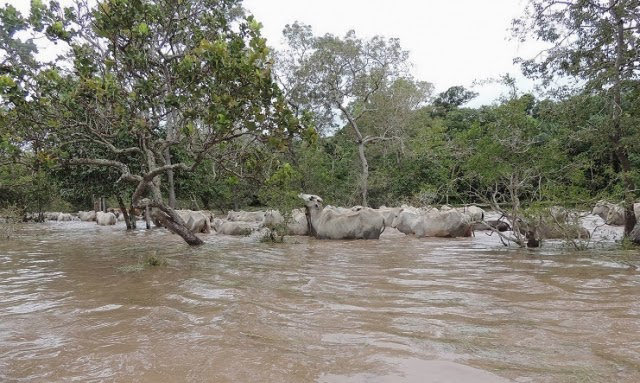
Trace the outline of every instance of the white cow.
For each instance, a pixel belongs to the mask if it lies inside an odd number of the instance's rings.
[[[215,215],[212,211],[206,210],[200,210],[197,212],[199,212],[206,216],[209,220],[212,223],[215,217]]]
[[[57,221],[61,221],[59,222],[66,221],[71,221],[73,220],[73,216],[71,214],[65,213],[59,213],[57,217]]]
[[[96,215],[96,220],[97,224],[102,226],[115,225],[117,221],[115,214],[110,212],[105,213],[103,212],[97,212]]]
[[[330,205],[326,205],[323,209],[331,210],[337,213],[342,214],[359,211],[363,209],[363,207],[359,205],[354,206],[350,208],[340,207]]]
[[[186,222],[187,227],[194,233],[211,233],[211,223],[209,217],[203,213],[199,211],[193,211],[190,215],[188,220]]]
[[[625,218],[626,216],[624,208],[618,204],[614,204],[604,200],[598,201],[593,209],[592,213],[599,216],[604,219],[606,224],[609,225],[620,226],[625,224]]]
[[[392,222],[395,217],[399,212],[402,208],[390,208],[385,206],[381,206],[377,209],[372,209],[382,215],[384,220],[385,227],[390,227]]]
[[[221,234],[239,236],[244,236],[249,235],[254,231],[259,229],[259,224],[255,222],[233,221],[228,221],[217,218],[214,219],[213,228],[217,234]]]
[[[320,239],[378,239],[384,230],[384,218],[377,212],[369,208],[362,208],[357,211],[351,211],[342,213],[338,212],[333,209],[327,209],[323,207],[322,200],[319,196],[306,194],[298,194],[304,200],[307,213],[310,218],[311,234]]]
[[[540,238],[545,239],[588,239],[592,236],[588,229],[576,224],[565,224],[559,225],[553,223],[549,224],[542,224],[537,227],[537,232]]]
[[[200,211],[184,210],[176,210],[175,212],[179,215],[186,225],[187,228],[193,233],[211,233],[211,222],[208,215]]]
[[[287,225],[287,235],[308,235],[308,224],[305,212],[299,209],[295,209],[291,211],[291,216]],[[284,223],[284,218],[280,212],[276,210],[269,210],[265,212],[265,217],[262,225],[269,228],[273,228]]]
[[[456,208],[455,210],[459,211],[460,213],[464,214],[468,217],[470,222],[481,222],[484,218],[484,210],[474,205],[469,205],[471,206],[467,206]]]
[[[78,213],[78,217],[79,217],[81,221],[95,221],[96,219],[96,212],[94,211],[79,211]]]
[[[468,220],[467,216],[454,209],[442,211],[420,212],[406,211],[402,210],[397,215],[393,221],[391,226],[408,235],[414,235],[418,237],[467,237],[472,235],[472,227]]]
[[[252,212],[238,211],[239,212],[233,211],[229,211],[227,216],[227,220],[230,221],[253,222],[262,222],[265,216],[265,212],[261,211]]]

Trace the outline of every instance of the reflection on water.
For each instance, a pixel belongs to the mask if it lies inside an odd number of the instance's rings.
[[[462,239],[417,239],[386,232],[380,241],[319,241],[300,238],[289,244],[263,244],[251,239],[208,235],[204,246],[193,250],[163,230],[122,233],[122,227],[98,227],[89,223],[75,222],[23,226],[15,240],[0,242],[0,381],[136,381],[147,382],[204,381],[227,382],[380,382],[413,381],[498,382],[640,382],[640,274],[615,260],[615,254],[603,257],[596,253],[532,252],[500,249],[496,239],[484,236]],[[150,254],[168,258],[169,266],[138,270],[131,267]]]

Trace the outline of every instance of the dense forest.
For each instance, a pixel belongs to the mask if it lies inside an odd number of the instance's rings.
[[[574,1],[530,0],[523,17],[513,21],[511,37],[525,41],[533,38],[548,43],[550,48],[534,58],[517,58],[525,75],[538,81],[540,88],[536,95],[522,92],[509,74],[495,80],[504,85],[504,96],[492,105],[472,108],[466,106],[477,94],[461,85],[436,94],[429,80],[411,76],[409,54],[397,39],[379,36],[365,40],[352,30],[343,36],[315,34],[311,27],[297,22],[283,30],[287,48],[275,51],[260,34],[261,24],[241,8],[239,0],[133,0],[75,1],[70,7],[33,0],[30,13],[24,15],[11,5],[0,7],[0,209],[19,216],[49,210],[72,211],[92,209],[96,198],[107,197],[112,205],[129,208],[147,204],[153,207],[158,220],[179,230],[174,208],[225,210],[267,206],[283,209],[302,206],[296,196],[301,192],[317,194],[333,205],[387,206],[472,203],[490,206],[516,206],[523,211],[558,205],[589,210],[600,198],[625,203],[627,234],[636,225],[632,204],[639,199],[640,161],[639,2],[634,0]]]

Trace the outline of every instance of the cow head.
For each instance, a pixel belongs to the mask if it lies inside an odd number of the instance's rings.
[[[214,218],[212,222],[211,221],[212,227],[215,231],[219,231],[221,227],[225,221],[219,218]]]
[[[323,199],[316,195],[305,194],[301,193],[297,196],[303,200],[307,208],[312,209],[322,210],[322,205]]]
[[[397,210],[394,215],[391,223],[391,227],[396,228],[400,223],[402,219],[401,214],[406,210],[403,208],[401,208]]]

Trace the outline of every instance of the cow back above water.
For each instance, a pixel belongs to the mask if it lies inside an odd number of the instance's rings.
[[[298,196],[304,200],[310,222],[311,234],[317,238],[322,239],[378,239],[384,230],[384,219],[382,215],[370,208],[363,208],[351,209],[347,212],[332,208],[324,208],[321,198],[315,195],[301,194]]]

